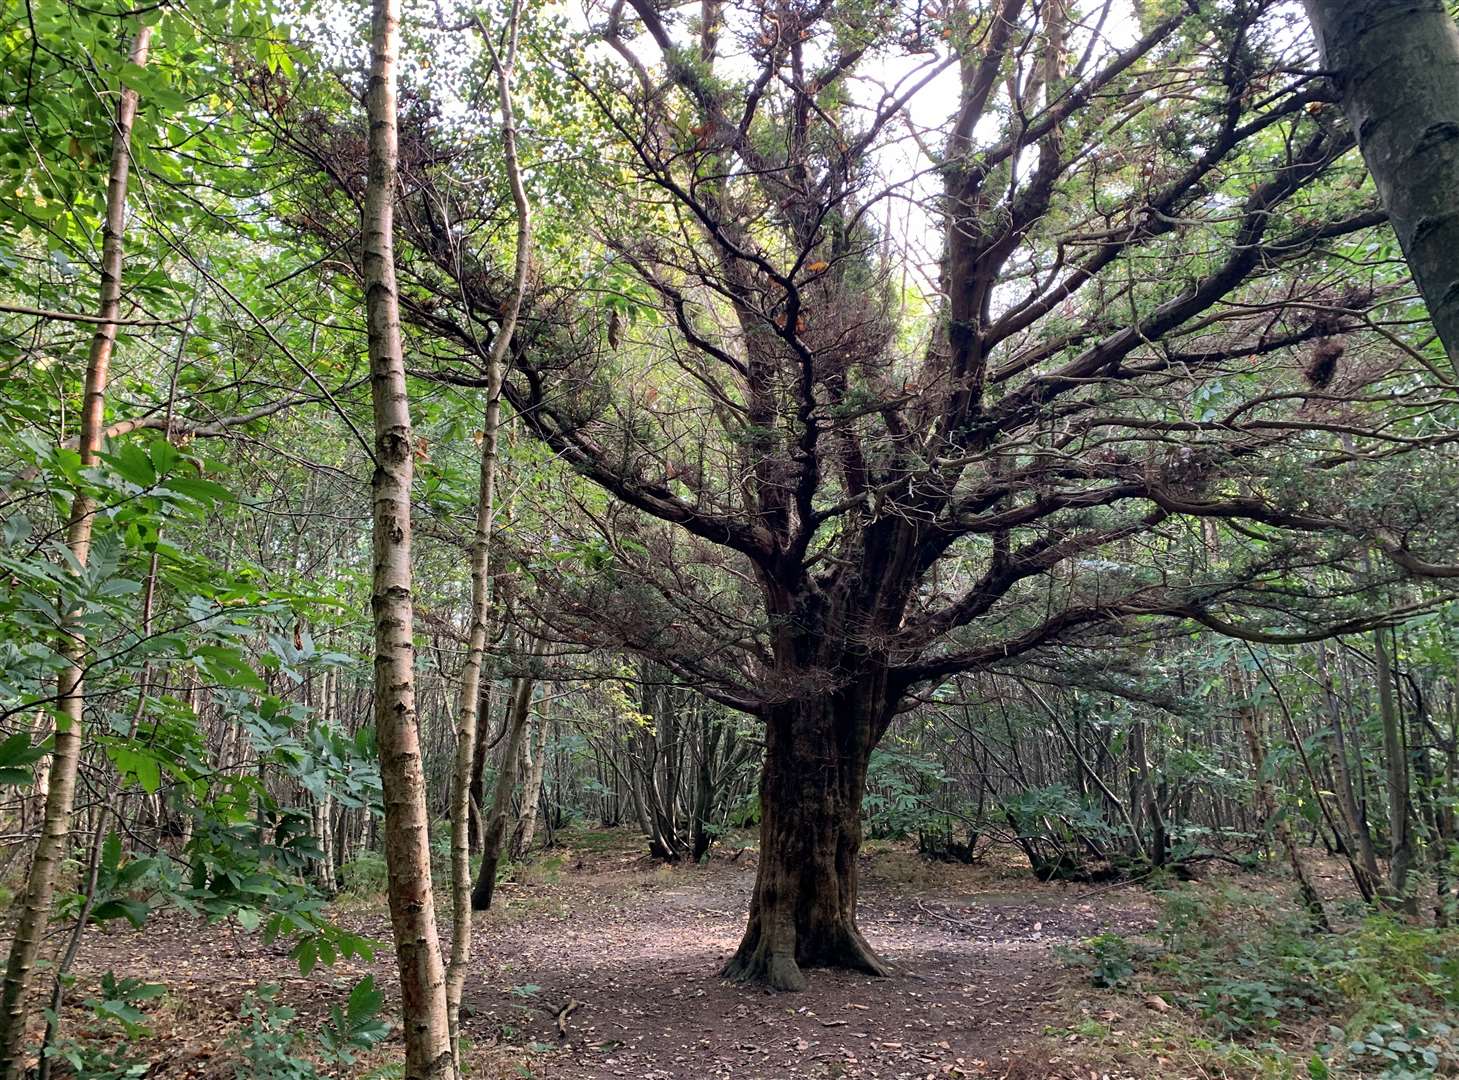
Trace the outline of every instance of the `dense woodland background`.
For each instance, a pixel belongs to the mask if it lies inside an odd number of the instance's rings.
[[[379,959],[381,976],[347,980],[313,1032],[267,992],[249,996],[218,1076],[492,1075],[483,1035],[462,1042],[462,991],[489,976],[496,922],[470,953],[471,909],[507,907],[543,857],[572,860],[604,843],[684,875],[754,873],[729,902],[748,928],[724,975],[785,990],[815,986],[820,966],[902,978],[856,921],[862,843],[975,873],[991,865],[1103,902],[1145,889],[1168,905],[1159,927],[1069,941],[1067,975],[1146,1006],[1175,1042],[1120,1065],[1132,1075],[1434,1076],[1459,1071],[1459,609],[1451,604],[1459,521],[1459,382],[1421,296],[1446,270],[1416,204],[1457,195],[1417,167],[1385,171],[1340,74],[1322,60],[1303,9],[1280,2],[616,0],[613,4],[159,3],[5,0],[0,32],[0,874],[14,929],[0,1018],[6,1076],[164,1076],[148,1034],[172,974],[99,974],[87,961],[93,939],[187,924],[257,935],[305,973]],[[1425,74],[1459,85],[1439,45],[1459,38],[1450,12],[1408,12],[1441,28],[1390,80],[1422,121]],[[1050,1007],[1043,1034],[1095,1037]],[[582,1001],[545,1007],[564,1041]],[[1385,6],[1352,3],[1331,17],[1384,19]],[[512,1067],[554,1076],[551,1057]]]

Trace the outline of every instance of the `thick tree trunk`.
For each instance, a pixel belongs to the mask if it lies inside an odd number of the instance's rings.
[[[1342,105],[1439,335],[1451,357],[1459,357],[1459,241],[1459,31],[1442,0],[1304,0],[1323,56],[1324,67],[1333,72],[1342,95]]]
[[[59,674],[56,725],[40,835],[34,851],[0,994],[0,1076],[8,1080],[24,1072],[24,1042],[27,1018],[26,998],[41,942],[46,935],[58,867],[65,855],[82,745],[86,648],[79,611],[66,614],[60,651],[67,665]],[[92,340],[87,363],[78,450],[83,467],[93,467],[99,459],[104,421],[104,405],[120,307],[123,247],[130,162],[130,139],[138,104],[137,92],[123,85],[117,104],[104,224],[99,323]],[[88,560],[96,507],[88,496],[79,492],[73,500],[67,527],[67,545],[76,564],[84,568]],[[137,31],[130,54],[131,63],[144,67],[149,55],[151,28],[144,26]]]
[[[374,421],[372,613],[375,627],[375,711],[384,811],[384,845],[388,874],[388,896],[400,983],[405,1047],[405,1080],[454,1080],[457,1074],[450,1041],[445,975],[436,926],[430,861],[429,824],[415,699],[411,549],[411,491],[414,448],[407,393],[393,253],[393,223],[397,154],[396,61],[399,44],[399,0],[375,0],[371,44],[371,70],[368,84],[369,156],[363,223],[364,280]]]
[[[803,969],[822,967],[845,968],[883,976],[889,972],[857,928],[858,855],[862,837],[860,810],[870,753],[884,725],[885,695],[863,686],[865,697],[853,690],[769,707],[766,716],[766,752],[761,780],[762,811],[760,857],[747,928],[741,944],[722,972],[727,978],[764,983],[776,990],[801,990],[806,985]]]

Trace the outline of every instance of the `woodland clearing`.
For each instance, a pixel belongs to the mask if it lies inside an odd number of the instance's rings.
[[[483,954],[468,979],[462,1020],[472,1075],[486,1078],[789,1080],[960,1078],[1198,1077],[1221,1074],[1217,1058],[1189,1054],[1193,1022],[1151,1004],[1140,994],[1114,995],[1094,988],[1064,954],[1100,934],[1147,938],[1156,926],[1161,901],[1140,883],[1036,882],[1022,863],[996,854],[974,866],[926,862],[905,844],[873,843],[863,857],[862,924],[896,970],[889,979],[828,970],[800,995],[769,994],[722,980],[718,972],[737,942],[754,878],[755,851],[732,847],[703,865],[663,866],[645,858],[639,836],[625,831],[576,833],[515,871],[499,891],[505,903],[475,917]],[[369,973],[389,987],[388,950],[371,963],[349,960],[302,977],[287,947],[229,927],[164,916],[138,932],[122,926],[88,936],[77,965],[79,1001],[104,971],[145,979],[167,970],[170,992],[147,1008],[149,1034],[130,1047],[130,1058],[152,1062],[148,1078],[234,1078],[240,1055],[240,1005],[262,983],[279,986],[278,1004],[295,1010],[298,1027],[321,1023],[352,982]],[[343,896],[336,917],[354,931],[382,940],[389,931],[376,897]],[[358,1076],[398,1054],[398,1030],[358,1065]],[[1290,886],[1279,872],[1238,875],[1275,896]],[[1203,881],[1176,885],[1198,898],[1218,885]],[[1335,863],[1322,880],[1342,889]]]

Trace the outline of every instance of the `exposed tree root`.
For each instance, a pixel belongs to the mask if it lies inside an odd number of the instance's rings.
[[[722,977],[738,982],[760,984],[777,991],[797,991],[805,989],[807,982],[802,969],[833,968],[855,971],[879,977],[889,976],[893,970],[879,958],[855,926],[842,926],[813,949],[795,949],[797,936],[793,930],[781,935],[770,935],[762,931],[758,920],[753,920],[739,948],[721,971]]]

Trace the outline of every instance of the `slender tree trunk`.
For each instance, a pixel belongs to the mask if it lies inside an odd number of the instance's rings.
[[[1330,743],[1330,755],[1339,810],[1346,826],[1344,841],[1349,848],[1347,855],[1360,891],[1366,900],[1372,901],[1380,894],[1382,878],[1370,830],[1358,804],[1349,770],[1344,723],[1328,666],[1325,644],[1320,641],[1317,645],[1316,660],[1317,674],[1322,687],[1325,709],[1333,729],[1333,737]]]
[[[1132,727],[1130,738],[1130,751],[1134,773],[1131,783],[1132,814],[1143,810],[1143,817],[1150,825],[1150,842],[1146,849],[1153,866],[1165,866],[1169,859],[1169,839],[1160,796],[1151,779],[1147,728],[1144,720],[1136,720]],[[1135,845],[1143,845],[1143,841],[1136,839]]]
[[[678,808],[680,781],[677,753],[681,736],[678,701],[669,687],[662,685],[653,691],[652,767],[644,778],[651,789],[657,818],[653,843],[658,848],[657,855],[667,861],[676,862],[682,858],[684,846],[680,833]]]
[[[675,829],[672,801],[674,794],[669,782],[671,769],[665,764],[669,754],[667,733],[673,724],[672,712],[666,707],[664,692],[649,683],[645,667],[641,709],[652,721],[652,728],[637,732],[631,743],[630,769],[637,793],[637,800],[643,811],[641,818],[651,857],[668,862],[678,862],[684,853]]]
[[[113,815],[119,815],[125,779],[120,776],[96,809],[95,820],[91,825],[92,841],[84,878],[83,901],[63,952],[55,965],[38,1079],[49,1080],[56,1058],[50,1052],[61,1030],[65,989],[70,981],[68,975],[77,955],[95,903],[106,833]],[[144,637],[152,633],[160,560],[158,552],[154,550],[150,557],[141,606],[140,623]],[[135,739],[147,705],[151,673],[150,666],[144,662],[138,682],[137,696],[126,737],[129,742]],[[170,435],[175,403],[177,366],[175,368],[166,414],[167,422],[164,432]],[[186,330],[180,339],[177,354],[179,365],[187,340]]]
[[[313,832],[319,855],[314,864],[315,885],[328,895],[335,892],[336,871],[334,861],[332,798],[327,791],[324,795],[316,799],[311,809]],[[335,724],[334,705],[335,692],[334,688],[338,675],[334,670],[324,672],[320,691],[319,714],[322,727],[332,730]]]
[[[1456,809],[1456,798],[1459,794],[1459,740],[1459,716],[1451,699],[1448,716],[1448,733],[1445,745],[1445,761],[1443,793],[1447,803],[1438,814],[1438,833],[1435,844],[1435,860],[1439,867],[1435,875],[1435,921],[1438,926],[1447,927],[1453,924],[1459,912],[1459,882],[1455,881],[1453,859],[1454,845],[1459,842],[1459,813]]]
[[[1325,62],[1341,91],[1343,108],[1439,335],[1451,357],[1459,358],[1459,221],[1459,43],[1459,31],[1442,0],[1304,0]]]
[[[722,973],[733,980],[762,982],[776,990],[800,990],[806,986],[803,968],[842,967],[881,976],[889,973],[856,926],[858,855],[862,837],[861,806],[870,754],[891,712],[884,681],[873,677],[833,694],[771,706],[765,711],[766,751],[761,779],[762,813],[759,862],[745,936]]]
[[[1120,815],[1129,833],[1129,841],[1139,858],[1147,858],[1143,842],[1128,809],[1113,790],[1106,784],[1081,751],[1077,742],[1068,732],[1056,711],[1032,685],[1028,684],[1023,687],[1042,708],[1069,749],[1081,775],[1087,775],[1089,779],[1100,791],[1107,801]]]
[[[723,726],[716,722],[710,711],[701,705],[698,711],[699,736],[698,755],[692,814],[691,857],[697,863],[706,858],[713,841],[711,818],[715,800],[717,775],[715,766],[723,733]]]
[[[471,826],[472,854],[480,854],[484,828],[484,773],[487,755],[490,748],[489,731],[480,730],[481,717],[490,717],[492,710],[492,686],[490,680],[483,680],[479,691],[477,708],[478,730],[473,753],[471,778],[468,791]]]
[[[1406,744],[1402,728],[1402,722],[1394,692],[1394,676],[1389,649],[1381,629],[1374,633],[1375,660],[1380,719],[1383,735],[1388,794],[1390,855],[1389,864],[1389,894],[1385,901],[1390,906],[1417,913],[1417,899],[1409,894],[1408,879],[1415,862],[1413,812]]]
[[[1273,693],[1292,744],[1300,760],[1311,791],[1323,818],[1346,853],[1352,852],[1352,841],[1347,837],[1345,827],[1334,818],[1325,800],[1323,788],[1297,727],[1293,714],[1277,681],[1268,670],[1250,644],[1246,642],[1245,647],[1255,666]],[[1308,877],[1306,887],[1310,888],[1313,899],[1318,896]],[[1320,924],[1328,930],[1325,913],[1321,915]],[[1295,847],[1289,855],[1289,859],[1299,859]],[[1313,829],[1313,844],[1318,830],[1314,822]],[[1300,877],[1307,878],[1305,865]]]
[[[315,863],[315,878],[317,887],[327,895],[335,892],[336,872],[333,859],[334,846],[332,832],[332,798],[327,794],[313,806],[313,820],[316,842],[320,854]]]
[[[518,161],[512,87],[517,46],[520,4],[514,0],[510,13],[504,54],[499,56],[492,47],[492,37],[478,17],[475,23],[495,62],[501,111],[504,160],[517,215],[514,287],[487,356],[488,391],[484,419],[476,525],[472,553],[472,619],[467,656],[460,691],[459,719],[451,803],[453,946],[447,981],[447,996],[452,1054],[459,1054],[459,1012],[471,951],[471,911],[476,906],[470,874],[471,828],[471,787],[477,735],[481,672],[489,627],[490,606],[489,551],[494,518],[503,372],[525,292],[531,251],[531,214]]]
[[[500,764],[494,788],[492,804],[486,816],[482,842],[482,855],[476,883],[469,897],[473,910],[488,910],[491,904],[518,772],[518,765],[523,753],[523,741],[531,711],[531,703],[534,680],[529,676],[523,675],[514,680],[513,693],[509,707],[507,738],[500,756]]]
[[[444,971],[437,933],[430,862],[429,827],[415,699],[410,497],[413,474],[413,447],[393,255],[393,223],[397,151],[396,63],[399,44],[399,0],[375,0],[372,25],[371,68],[368,86],[369,162],[363,221],[364,278],[374,422],[372,611],[375,625],[375,715],[382,787],[389,904],[401,986],[406,1080],[454,1079],[457,1075],[451,1046]]]
[[[1274,782],[1268,771],[1265,739],[1259,714],[1253,704],[1245,704],[1240,709],[1243,728],[1250,753],[1259,809],[1282,849],[1297,882],[1300,895],[1315,927],[1325,932],[1330,931],[1330,926],[1321,897],[1314,884],[1310,873],[1293,836],[1289,820],[1279,806]]]
[[[39,949],[47,930],[58,865],[65,855],[83,736],[85,642],[80,622],[83,611],[69,611],[61,628],[60,652],[67,663],[59,675],[56,726],[41,833],[34,851],[0,995],[0,1077],[10,1080],[23,1072],[27,1020],[26,999]],[[138,105],[137,92],[122,85],[116,111],[104,225],[98,325],[88,355],[78,449],[83,467],[96,465],[104,427],[104,407],[122,288],[123,245],[130,163],[130,139]],[[96,507],[89,496],[79,491],[73,499],[67,527],[67,545],[76,563],[84,568],[88,560]],[[148,62],[151,27],[141,26],[134,39],[129,61],[141,67]]]
[[[524,763],[527,767],[527,775],[523,787],[520,813],[514,829],[509,848],[512,859],[520,859],[526,856],[533,842],[539,811],[545,771],[550,724],[545,716],[539,716],[534,727],[524,743]],[[534,741],[537,747],[533,752]]]

